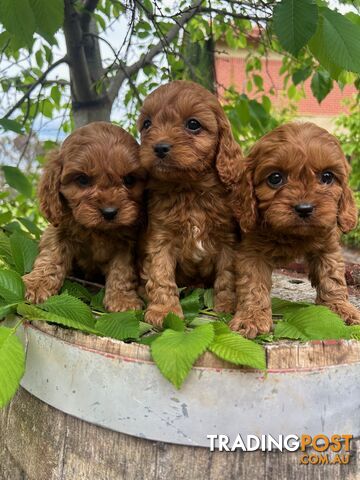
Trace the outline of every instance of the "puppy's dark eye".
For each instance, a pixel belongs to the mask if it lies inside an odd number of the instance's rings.
[[[323,184],[327,184],[329,185],[333,183],[334,179],[334,175],[333,173],[329,171],[325,171],[320,174],[320,182]]]
[[[130,174],[123,177],[123,182],[126,187],[131,188],[136,182],[136,177],[134,175]]]
[[[147,119],[143,122],[142,130],[143,129],[145,129],[146,130],[150,128],[151,124],[151,120]]]
[[[200,122],[195,119],[188,119],[186,123],[186,128],[192,132],[196,132],[200,131],[201,127],[201,126]]]
[[[277,188],[283,185],[284,181],[284,175],[280,172],[274,172],[267,177],[267,182],[269,186],[273,188]]]
[[[91,181],[90,177],[84,174],[80,174],[82,175],[78,175],[75,180],[77,184],[83,187],[90,185]]]

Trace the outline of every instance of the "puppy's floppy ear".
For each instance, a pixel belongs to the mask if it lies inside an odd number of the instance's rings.
[[[218,116],[219,140],[218,151],[216,161],[216,168],[221,181],[230,190],[231,206],[235,217],[239,223],[241,228],[245,232],[249,232],[255,228],[257,220],[257,214],[256,201],[252,179],[252,170],[244,158],[240,147],[235,140],[232,134],[230,123],[222,109]]]
[[[240,179],[243,157],[240,147],[235,140],[232,133],[230,123],[221,107],[216,111],[219,133],[218,132],[219,140],[216,161],[216,169],[221,180],[226,186],[230,186],[235,183],[237,183]]]
[[[355,228],[357,224],[358,218],[358,213],[353,193],[350,187],[346,183],[343,187],[343,191],[342,195],[340,199],[338,213],[338,225],[343,233],[347,233]]]
[[[65,212],[65,207],[60,196],[60,179],[62,168],[62,158],[59,150],[54,150],[48,155],[46,164],[38,188],[38,195],[40,203],[40,209],[49,222],[55,226],[59,224]]]
[[[231,186],[231,204],[234,215],[238,222],[242,231],[246,233],[255,229],[257,222],[257,204],[253,184],[253,175],[251,167],[246,161],[241,169],[239,181]]]

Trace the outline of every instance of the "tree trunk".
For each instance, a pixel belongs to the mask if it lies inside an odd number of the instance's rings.
[[[75,8],[73,0],[65,0],[65,12],[64,31],[67,49],[67,56],[70,69],[72,108],[75,129],[94,121],[110,121],[111,106],[112,106],[107,94],[104,79],[104,70],[100,53],[98,33],[95,20],[91,17],[91,13],[82,16]]]
[[[73,108],[72,110],[75,128],[78,128],[92,122],[97,121],[110,121],[111,107],[112,109],[111,103],[103,99],[87,104],[81,103],[80,105],[73,101]]]

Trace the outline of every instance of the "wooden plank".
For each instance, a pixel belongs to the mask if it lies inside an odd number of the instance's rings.
[[[355,340],[339,340],[337,341],[316,341],[303,343],[292,341],[281,341],[265,346],[267,358],[267,365],[269,370],[284,370],[313,368],[356,363],[360,362],[360,342]],[[127,343],[107,338],[98,337],[80,332],[62,328],[41,322],[33,322],[34,327],[61,340],[92,350],[136,359],[142,361],[152,361],[149,347],[135,343]],[[233,365],[218,358],[210,352],[206,352],[194,365],[198,367],[239,369],[252,371],[252,369]]]
[[[352,456],[349,465],[328,465],[316,466],[299,464],[300,452],[285,453],[271,452],[211,452],[205,448],[182,446],[150,441],[113,432],[65,415],[37,399],[21,388],[11,406],[0,414],[1,435],[0,466],[0,480],[185,480],[218,480],[219,478],[256,480],[260,478],[269,479],[285,479],[308,480],[312,479],[351,480],[360,479],[360,438],[351,442]]]

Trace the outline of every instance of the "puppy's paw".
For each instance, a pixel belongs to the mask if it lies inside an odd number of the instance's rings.
[[[240,312],[236,312],[236,313],[232,320],[230,321],[229,326],[231,330],[236,331],[243,336],[250,339],[254,338],[258,335],[268,333],[270,332],[273,324],[271,315],[267,315],[266,313],[262,312],[256,312],[252,315],[244,315]]]
[[[25,287],[25,299],[31,303],[36,304],[42,303],[46,301],[50,297],[58,293],[58,289],[53,286],[48,284],[44,278],[33,277],[30,273],[22,277]]]
[[[168,313],[172,312],[177,315],[181,318],[183,318],[183,313],[181,308],[180,303],[173,305],[164,305],[160,304],[150,303],[145,313],[145,322],[149,323],[157,327],[161,328],[163,324],[163,320]]]
[[[330,304],[326,305],[329,308],[336,313],[349,325],[353,325],[360,324],[360,311],[353,305],[349,302],[339,303],[334,305]]]
[[[104,305],[106,309],[110,312],[119,312],[133,310],[141,310],[144,305],[141,299],[134,293],[130,295],[129,293],[115,292],[117,293],[110,292],[106,292],[104,299]]]
[[[214,302],[214,311],[219,312],[229,313],[233,313],[235,310],[235,296],[233,293],[229,292],[220,292],[219,294],[215,295]]]

